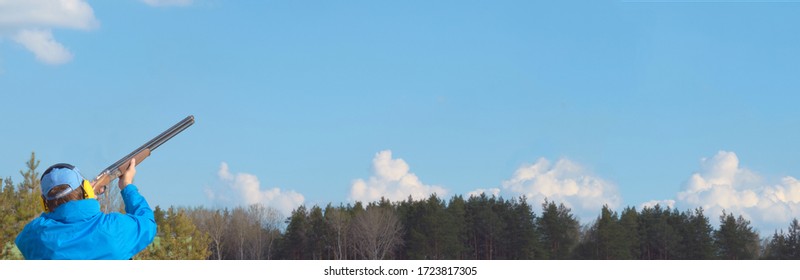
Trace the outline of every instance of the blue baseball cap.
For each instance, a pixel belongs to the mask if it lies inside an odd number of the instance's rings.
[[[41,187],[42,195],[48,200],[52,200],[62,198],[71,192],[80,188],[84,179],[77,168],[68,164],[56,164],[47,169],[41,178]],[[67,184],[70,188],[53,195],[47,195],[54,187]]]

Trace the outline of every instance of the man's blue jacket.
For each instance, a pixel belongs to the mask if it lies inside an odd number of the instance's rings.
[[[153,212],[144,198],[140,195],[136,186],[131,184],[125,187],[121,192],[127,214],[115,213],[106,214],[101,212],[99,202],[95,199],[86,199],[68,202],[55,208],[53,212],[45,213],[30,222],[17,237],[16,244],[26,259],[129,259],[149,245],[153,240],[156,234],[157,228]]]

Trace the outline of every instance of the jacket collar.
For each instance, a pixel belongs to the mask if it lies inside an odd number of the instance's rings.
[[[46,213],[43,215],[47,218],[63,222],[74,222],[88,219],[100,213],[100,207],[99,202],[95,199],[85,199],[81,200],[71,201],[57,207],[53,212]]]

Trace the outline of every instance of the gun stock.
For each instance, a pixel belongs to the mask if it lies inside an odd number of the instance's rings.
[[[194,124],[194,117],[190,115],[146,143],[132,152],[105,169],[91,182],[92,187],[97,195],[105,193],[107,185],[112,181],[120,176],[129,167],[131,159],[135,158],[137,166],[147,158],[151,153],[154,150],[164,143],[190,126]]]
[[[104,172],[97,176],[93,182],[91,182],[91,185],[94,189],[96,194],[103,194],[106,190],[107,185],[113,180],[119,177],[126,170],[127,170],[130,164],[130,160],[120,166],[112,172],[108,173]],[[150,155],[150,149],[146,149],[131,157],[136,159],[136,164],[137,166],[143,161]]]

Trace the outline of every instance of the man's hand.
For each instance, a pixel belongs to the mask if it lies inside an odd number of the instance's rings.
[[[127,185],[131,184],[136,173],[136,168],[135,170],[136,163],[136,159],[132,158],[129,164],[128,168],[119,178],[118,182],[120,190],[123,190]]]

